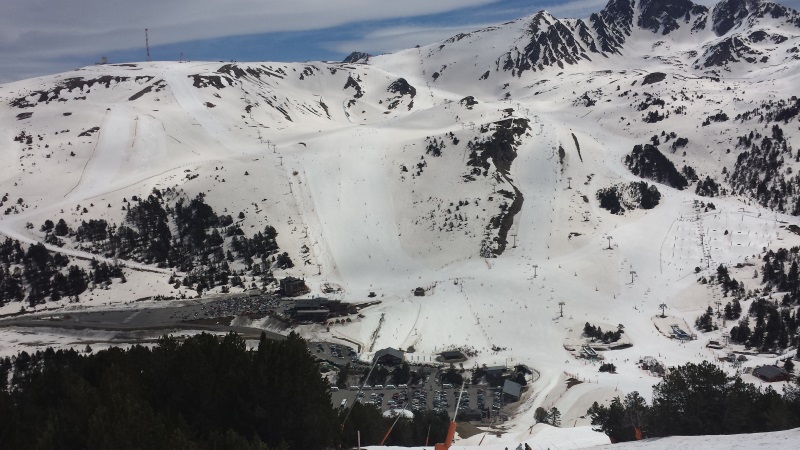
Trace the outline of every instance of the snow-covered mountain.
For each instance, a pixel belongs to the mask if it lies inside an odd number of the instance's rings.
[[[95,257],[129,266],[128,282],[81,296],[83,304],[130,300],[153,295],[193,295],[211,267],[242,279],[239,288],[214,277],[204,290],[242,289],[260,283],[264,272],[305,277],[315,295],[325,286],[340,285],[343,299],[359,300],[374,291],[381,302],[347,325],[303,327],[304,334],[321,338],[343,337],[363,344],[366,353],[388,346],[413,350],[419,360],[447,347],[469,347],[478,353],[468,364],[529,364],[542,374],[513,423],[527,431],[536,407],[558,405],[565,423],[586,425],[585,412],[591,402],[636,389],[646,396],[655,380],[632,364],[643,355],[662,355],[670,366],[714,356],[702,346],[724,330],[681,345],[656,331],[652,318],[666,302],[673,320],[690,322],[723,295],[719,288],[696,283],[723,263],[750,289],[760,286],[752,264],[765,249],[800,245],[796,229],[800,207],[798,138],[800,134],[800,13],[765,0],[725,0],[710,9],[689,1],[611,0],[603,10],[585,19],[558,19],[546,12],[396,53],[376,56],[356,52],[344,62],[283,63],[165,62],[99,65],[0,86],[0,234],[25,242],[46,242],[49,249],[80,257]],[[622,323],[635,346],[612,354],[620,374],[606,374],[571,357],[564,345],[589,322],[613,328]],[[242,250],[235,239],[272,234],[276,245],[256,253]],[[212,207],[215,219],[197,204],[189,217],[176,212],[194,199]],[[199,241],[189,234],[187,222],[204,223]],[[568,376],[590,381],[566,390],[563,380]],[[11,300],[2,310],[18,311],[21,304]],[[425,298],[411,295],[415,287],[426,288]]]

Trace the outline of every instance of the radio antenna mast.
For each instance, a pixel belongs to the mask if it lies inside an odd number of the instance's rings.
[[[148,30],[146,27],[145,31],[146,39],[146,58],[147,62],[150,62],[151,60],[149,44],[149,39]]]

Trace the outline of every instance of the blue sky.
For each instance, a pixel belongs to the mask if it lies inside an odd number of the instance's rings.
[[[576,2],[513,0],[502,0],[494,2],[432,14],[364,21],[314,29],[259,33],[248,35],[239,35],[154,46],[157,41],[157,34],[151,31],[151,55],[154,59],[165,60],[176,59],[182,52],[188,59],[203,60],[283,61],[340,60],[353,51],[366,51],[372,53],[380,53],[403,49],[419,44],[423,45],[449,37],[461,31],[523,17],[541,10]],[[110,53],[110,58],[116,60],[135,60],[143,55],[143,47]],[[588,1],[592,8],[588,8],[589,13],[601,7],[606,0]],[[587,9],[579,3],[577,9]]]
[[[149,27],[152,60],[178,60],[182,52],[186,60],[283,61],[340,60],[352,51],[383,53],[435,42],[461,32],[530,15],[544,8],[558,17],[584,17],[601,9],[608,0],[405,0],[401,2],[394,0],[136,0],[0,0],[0,83],[63,71],[92,64],[105,55],[112,63],[145,61],[144,29]],[[800,7],[800,0],[781,0],[787,6]],[[707,5],[714,4],[714,0],[694,0]]]

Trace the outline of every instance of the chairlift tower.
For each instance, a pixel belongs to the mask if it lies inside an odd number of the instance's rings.
[[[560,308],[560,317],[564,318],[563,317],[563,307],[565,304],[565,302],[564,301],[560,301],[558,304]]]

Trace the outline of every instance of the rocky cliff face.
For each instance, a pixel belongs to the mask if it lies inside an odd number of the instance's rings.
[[[765,40],[761,33],[751,36],[767,20],[793,28],[800,28],[800,16],[798,12],[772,2],[760,0],[723,0],[711,10],[690,0],[663,1],[659,0],[610,0],[604,9],[585,20],[558,19],[544,10],[529,18],[522,45],[518,45],[497,59],[497,67],[518,77],[527,71],[540,71],[547,67],[563,67],[624,52],[627,42],[634,32],[642,31],[661,36],[669,36],[686,29],[690,35],[710,30],[723,39],[706,43],[698,42],[698,57],[692,64],[696,69],[723,68],[732,63],[754,63],[765,62],[762,53],[754,44]],[[781,38],[769,37],[774,43]]]

